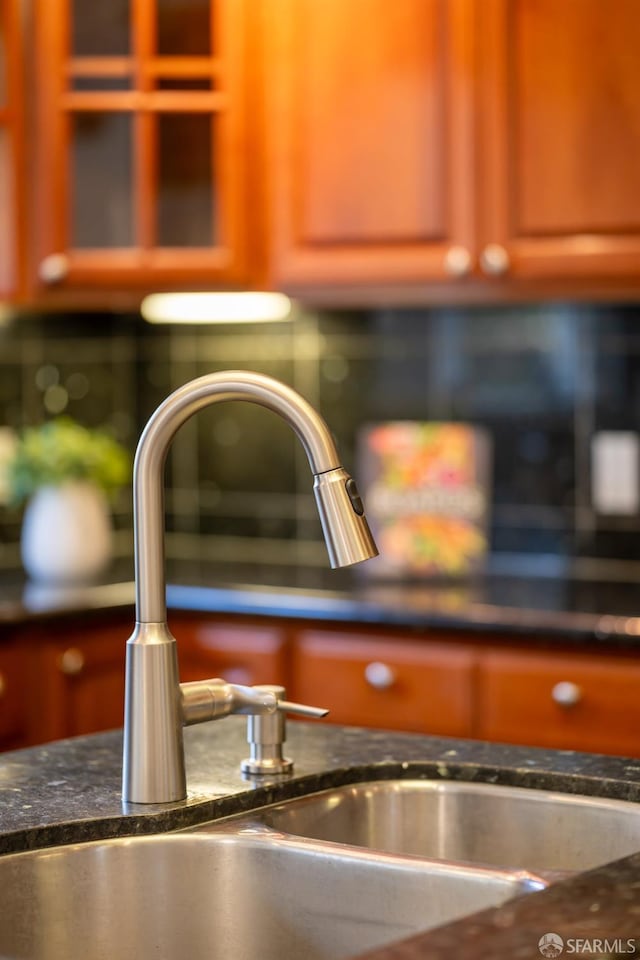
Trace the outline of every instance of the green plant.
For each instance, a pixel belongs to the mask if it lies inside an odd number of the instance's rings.
[[[131,459],[128,451],[104,430],[87,428],[68,417],[60,417],[38,426],[25,428],[18,438],[14,454],[7,465],[7,489],[12,503],[18,505],[28,499],[42,486],[59,485],[72,480],[85,480],[93,483],[108,495],[112,495],[129,480],[131,472]]]

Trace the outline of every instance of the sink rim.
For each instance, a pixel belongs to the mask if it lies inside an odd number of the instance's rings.
[[[640,828],[640,803],[613,798],[480,781],[426,777],[403,777],[356,781],[315,791],[297,797],[280,800],[253,810],[224,818],[217,823],[242,824],[269,831],[283,838],[312,840],[341,849],[370,850],[379,855],[390,852],[410,860],[441,862],[459,865],[484,866],[491,870],[520,871],[549,883],[554,883],[640,852],[640,833],[635,847],[622,852],[615,850],[608,858],[592,861],[597,851],[591,853],[592,862],[572,865],[551,865],[518,861],[516,853],[513,861],[443,853],[417,852],[386,847],[377,843],[366,843],[328,836],[321,831],[317,836],[309,827],[296,830],[295,822],[287,821],[287,814],[320,807],[319,816],[332,815],[334,809],[322,810],[322,802],[336,798],[336,810],[344,800],[346,805],[361,796],[367,801],[369,794],[387,796],[395,794],[401,796],[415,791],[425,796],[448,796],[493,798],[532,804],[542,812],[552,807],[558,817],[563,809],[569,812],[573,809],[587,815],[610,813]],[[203,823],[188,830],[207,829],[209,825]]]

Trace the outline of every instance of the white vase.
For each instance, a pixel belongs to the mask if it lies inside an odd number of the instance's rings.
[[[105,569],[112,555],[112,523],[107,502],[103,492],[89,482],[74,481],[58,486],[42,487],[28,503],[23,520],[21,539],[21,550],[23,565],[30,578],[41,582],[67,584],[90,581]]]

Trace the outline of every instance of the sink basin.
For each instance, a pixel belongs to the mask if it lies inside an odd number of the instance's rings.
[[[526,874],[429,862],[276,835],[245,817],[245,825],[211,825],[174,833],[74,845],[0,856],[0,956],[38,960],[141,960],[155,956],[167,960],[301,960],[329,960],[351,956],[544,886]]]
[[[569,872],[585,870],[640,850],[640,804],[480,783],[419,780],[389,780],[340,787],[177,832],[86,843],[0,856],[0,956],[28,960],[137,960],[156,956],[166,960],[300,960],[342,960],[542,888]]]
[[[640,850],[640,804],[537,790],[470,782],[415,780],[394,780],[357,784],[325,791],[260,811],[260,822],[274,829],[302,837],[369,848],[399,854],[521,868],[530,871],[584,871]]]

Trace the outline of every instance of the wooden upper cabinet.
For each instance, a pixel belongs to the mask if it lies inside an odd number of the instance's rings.
[[[522,277],[640,276],[640,16],[640,4],[635,0],[499,0],[482,0],[478,4],[480,169],[478,194],[480,203],[479,260],[486,272]]]
[[[264,28],[273,280],[290,289],[325,284],[407,284],[446,279],[449,293],[468,286],[487,295],[525,280],[571,281],[625,279],[640,280],[640,2],[634,0],[396,0],[264,0],[271,14]]]
[[[23,208],[23,133],[24,125],[22,79],[22,36],[19,0],[0,0],[0,297],[14,298],[19,295],[23,279],[22,266],[24,213]]]
[[[34,271],[41,285],[169,285],[243,280],[247,271],[245,108],[245,27],[242,0],[96,0],[35,0],[36,144]]]
[[[274,282],[285,284],[421,281],[468,269],[467,252],[473,240],[471,73],[468,0],[267,0],[269,15],[264,25],[267,83],[268,174],[271,200],[271,252]]]

